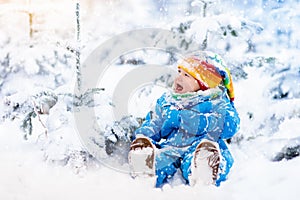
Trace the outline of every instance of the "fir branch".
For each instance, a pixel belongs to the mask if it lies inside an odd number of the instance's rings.
[[[44,123],[42,121],[40,117],[40,114],[41,112],[37,110],[37,108],[36,104],[34,100],[32,100],[32,103],[34,111],[37,116],[39,121],[44,129],[46,138],[48,135],[48,130]]]

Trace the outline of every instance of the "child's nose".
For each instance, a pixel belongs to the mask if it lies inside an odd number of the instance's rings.
[[[177,81],[178,81],[182,80],[182,76],[181,73],[178,73],[175,79]]]

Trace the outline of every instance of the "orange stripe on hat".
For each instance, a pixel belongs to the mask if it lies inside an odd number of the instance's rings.
[[[208,88],[213,88],[219,85],[223,79],[215,67],[215,66],[204,61],[202,61],[194,57],[191,57],[183,60],[185,61],[178,66],[178,67],[183,69],[184,70]]]

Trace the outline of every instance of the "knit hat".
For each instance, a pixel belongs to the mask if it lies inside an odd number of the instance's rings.
[[[201,90],[205,90],[211,88],[213,88],[221,84],[224,85],[227,90],[227,94],[232,102],[234,99],[234,91],[231,74],[224,61],[218,54],[208,51],[201,51],[185,57],[178,65],[178,68],[181,68],[195,78],[198,82]]]

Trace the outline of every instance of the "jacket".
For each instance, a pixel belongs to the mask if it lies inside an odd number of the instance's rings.
[[[233,104],[229,99],[227,95],[226,88],[221,86],[207,90],[184,94],[176,94],[172,92],[166,92],[157,100],[155,109],[148,113],[143,124],[135,131],[135,135],[142,134],[152,139],[158,148],[162,148],[165,146],[186,147],[192,145],[194,142],[199,141],[204,138],[217,142],[230,138],[238,131],[240,122],[238,114]],[[226,146],[225,143],[219,147]]]

